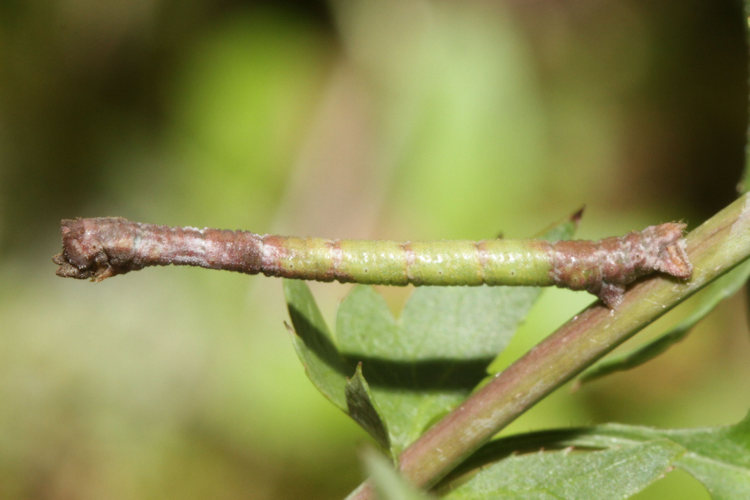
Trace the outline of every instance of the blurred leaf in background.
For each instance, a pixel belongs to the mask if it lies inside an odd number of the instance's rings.
[[[745,129],[745,53],[740,5],[729,2],[536,2],[291,2],[113,2],[32,0],[0,3],[0,280],[0,296],[0,498],[329,498],[343,495],[359,482],[360,472],[352,467],[358,443],[369,439],[318,395],[303,375],[281,321],[286,317],[280,282],[267,278],[180,269],[153,269],[96,285],[58,280],[48,259],[59,249],[58,219],[71,216],[122,215],[150,222],[214,226],[331,237],[480,238],[524,235],[587,203],[581,237],[602,237],[670,219],[684,219],[694,225],[730,200],[742,166]],[[687,342],[639,370],[593,384],[572,396],[560,390],[517,423],[516,429],[609,420],[684,427],[739,421],[749,405],[740,382],[750,376],[742,302],[736,299],[719,307]],[[591,300],[583,294],[555,290],[546,292],[506,352],[515,356]],[[328,321],[346,286],[314,285],[315,295]],[[383,289],[390,308],[400,310],[405,290]]]

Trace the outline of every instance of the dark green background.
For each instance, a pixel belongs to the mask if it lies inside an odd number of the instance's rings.
[[[0,495],[4,498],[326,498],[342,496],[360,480],[356,450],[368,437],[314,391],[303,375],[281,322],[287,317],[278,280],[188,269],[152,269],[95,285],[55,278],[50,256],[59,250],[58,221],[63,217],[117,215],[152,222],[332,237],[409,239],[526,236],[586,204],[580,236],[598,238],[677,218],[694,226],[731,200],[743,165],[746,112],[746,77],[741,6],[733,1],[422,2],[400,1],[264,2],[33,0],[0,3],[0,372]],[[678,427],[736,422],[746,413],[749,350],[741,297],[722,305],[688,340],[637,371],[598,382],[572,395],[561,390],[515,425],[515,429],[617,421]],[[516,356],[592,299],[585,294],[555,290],[547,292],[507,354]],[[347,288],[337,284],[313,287],[329,319]],[[681,476],[654,487],[654,499],[665,489],[704,498],[697,483]],[[399,310],[406,291],[382,289],[393,309]],[[680,310],[656,324],[654,334],[680,318]]]

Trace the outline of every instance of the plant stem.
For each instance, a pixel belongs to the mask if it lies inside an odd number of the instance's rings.
[[[750,195],[745,194],[686,236],[688,256],[694,267],[692,278],[684,283],[657,275],[636,284],[626,293],[616,311],[594,304],[572,319],[518,360],[431,428],[399,456],[399,467],[404,476],[418,486],[428,488],[433,485],[518,416],[544,397],[689,296],[750,256]],[[349,498],[360,500],[374,498],[373,490],[366,482],[351,494]]]

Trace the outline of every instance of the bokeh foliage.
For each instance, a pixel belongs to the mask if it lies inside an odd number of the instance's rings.
[[[341,496],[359,481],[355,445],[369,438],[318,396],[303,375],[281,322],[286,316],[280,283],[269,279],[182,269],[158,269],[95,285],[57,280],[47,259],[59,249],[57,222],[65,216],[119,215],[161,223],[203,225],[323,236],[407,239],[523,236],[585,203],[588,211],[579,231],[583,237],[600,237],[675,218],[696,224],[731,199],[742,166],[745,131],[745,57],[739,2],[665,1],[487,3],[410,1],[267,4],[236,2],[116,2],[32,1],[0,4],[0,278],[5,285],[0,293],[0,495],[4,498],[280,498]],[[573,396],[560,392],[536,408],[514,429],[612,420],[678,427],[735,423],[746,413],[747,347],[741,299],[722,305],[693,336],[666,356],[634,372],[591,385]],[[548,291],[503,355],[517,355],[590,299],[583,294]],[[347,288],[328,284],[314,289],[327,320]],[[389,308],[400,311],[404,291],[383,289]]]

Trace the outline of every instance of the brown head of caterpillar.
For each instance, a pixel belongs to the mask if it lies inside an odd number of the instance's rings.
[[[53,262],[60,266],[56,272],[58,276],[97,281],[143,267],[132,261],[135,234],[132,228],[133,224],[125,219],[112,217],[111,218],[75,219],[62,219],[61,228],[63,244],[63,251],[53,257]]]

